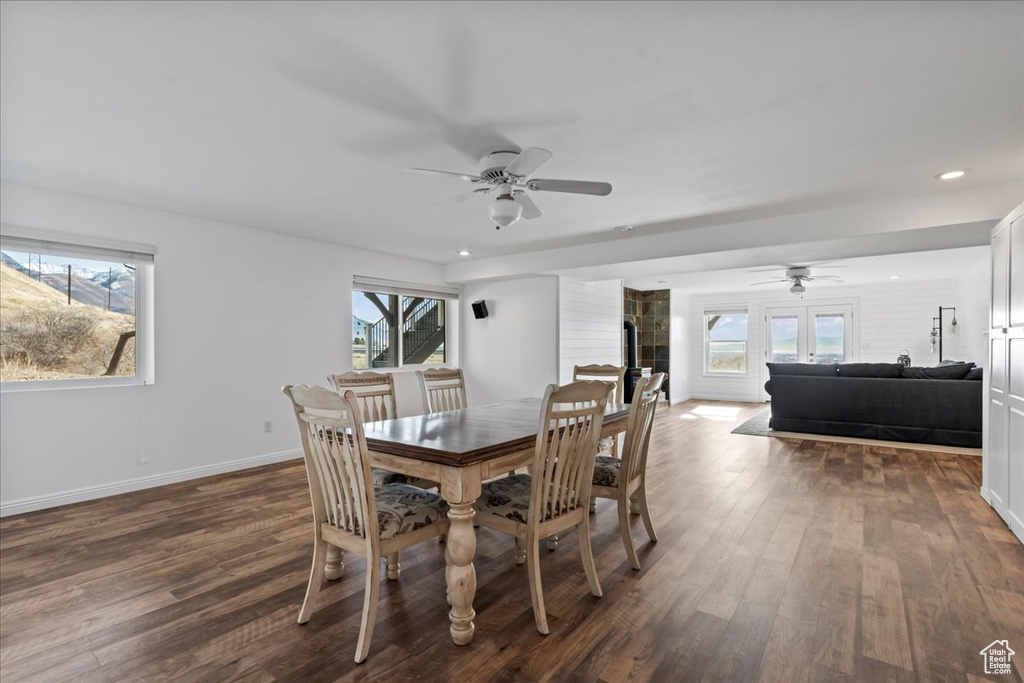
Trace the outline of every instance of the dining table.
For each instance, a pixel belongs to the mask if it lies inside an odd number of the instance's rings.
[[[447,586],[451,637],[456,645],[466,645],[472,642],[475,630],[473,603],[476,591],[474,505],[481,493],[482,482],[530,464],[533,458],[541,417],[541,398],[523,398],[451,411],[364,423],[364,432],[372,466],[438,483],[441,495],[448,504],[450,525],[445,550]],[[601,438],[616,436],[626,430],[630,405],[609,402],[604,415]]]

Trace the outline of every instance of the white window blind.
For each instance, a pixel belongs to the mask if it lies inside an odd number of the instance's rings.
[[[18,236],[0,235],[0,249],[12,251],[31,253],[39,253],[72,258],[92,259],[118,262],[137,263],[154,263],[154,254],[150,251],[141,251],[74,244],[51,240],[30,238]]]
[[[353,281],[353,288],[358,291],[362,291],[437,299],[458,299],[460,292],[458,288],[439,285],[426,285],[359,276],[354,276]]]

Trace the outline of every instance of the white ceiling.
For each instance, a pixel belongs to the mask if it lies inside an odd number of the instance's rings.
[[[455,249],[472,249],[472,260],[608,240],[615,226],[685,220],[750,219],[1021,180],[1024,169],[1024,3],[397,3],[2,3],[0,7],[0,173],[3,177],[183,213],[440,262],[456,261]],[[615,189],[608,198],[533,193],[545,216],[496,232],[487,220],[483,201],[433,210],[428,206],[468,189],[458,180],[404,173],[411,166],[473,171],[475,155],[510,144],[550,148],[555,155],[538,176],[610,181]],[[968,177],[948,186],[931,179],[941,170],[969,167]]]
[[[854,286],[893,282],[892,275],[900,282],[937,280],[958,278],[963,272],[975,268],[990,257],[990,249],[988,245],[917,253],[896,254],[815,262],[786,262],[754,268],[729,269],[640,278],[626,281],[626,286],[643,290],[658,289],[682,289],[689,293],[708,293],[773,291],[786,292],[790,283],[754,284],[783,278],[787,267],[810,266],[811,277],[823,275],[840,277],[842,282],[819,280],[805,283],[808,289],[821,290],[837,287]]]

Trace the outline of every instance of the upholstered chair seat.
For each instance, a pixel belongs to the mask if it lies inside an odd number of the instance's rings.
[[[618,458],[613,457],[609,455],[600,455],[596,458],[593,484],[597,486],[605,486],[612,487],[617,486],[620,474],[622,461]]]
[[[445,518],[449,507],[438,493],[424,490],[410,485],[393,483],[377,487],[375,491],[379,533],[382,540],[390,539],[400,535],[424,528]]]
[[[410,478],[406,475],[375,467],[371,469],[371,476],[374,487],[377,488],[387,485],[394,484],[410,484]]]

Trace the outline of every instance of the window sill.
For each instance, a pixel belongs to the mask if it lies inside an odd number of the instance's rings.
[[[705,377],[722,378],[744,378],[749,377],[749,372],[736,373],[726,372],[708,372],[706,371],[701,375]]]
[[[107,388],[133,386],[142,386],[148,384],[142,377],[114,377],[106,378],[101,377],[97,378],[57,380],[35,380],[8,382],[0,382],[0,394],[60,390]]]

